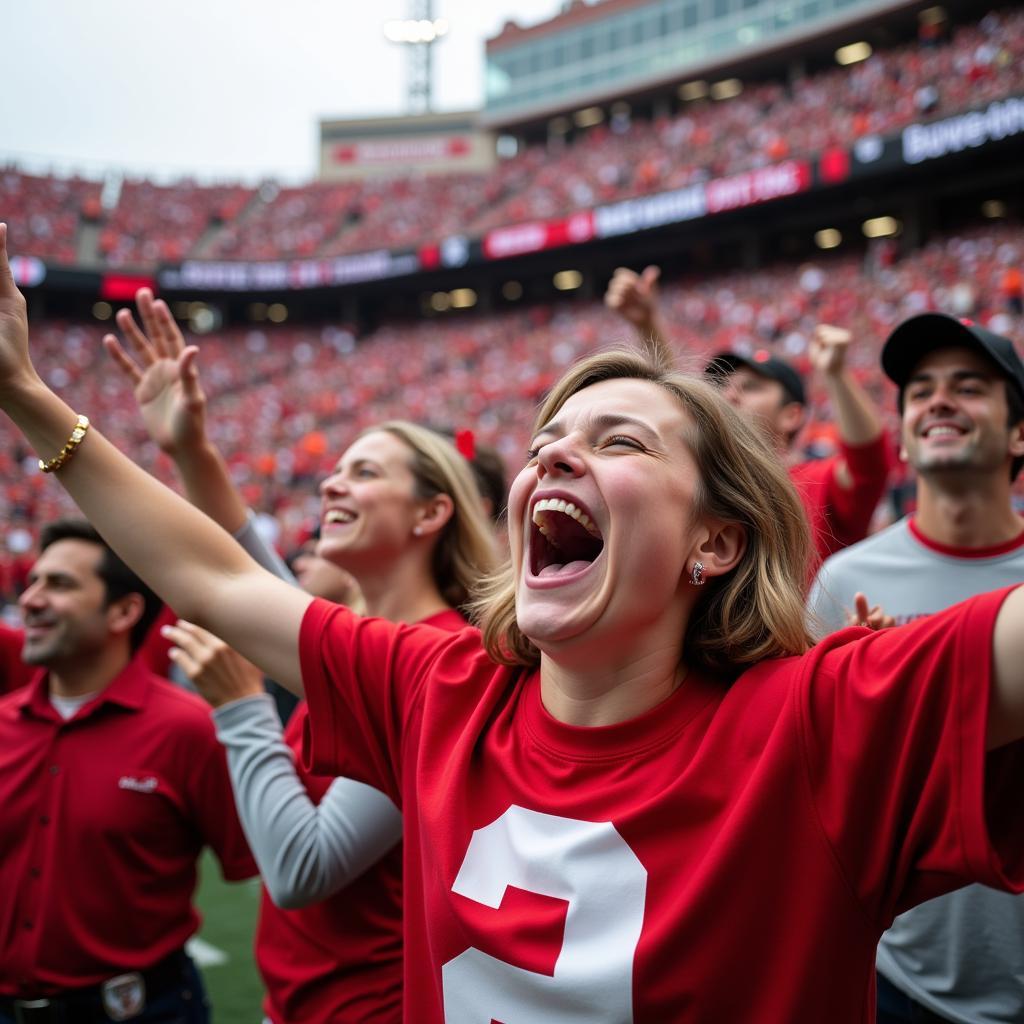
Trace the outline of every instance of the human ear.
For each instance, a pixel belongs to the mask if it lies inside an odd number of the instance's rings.
[[[1010,427],[1010,432],[1008,448],[1009,454],[1015,458],[1024,456],[1024,420]]]
[[[421,502],[413,531],[416,536],[428,536],[440,533],[451,519],[454,514],[454,503],[450,495],[441,493]]]
[[[805,407],[797,402],[789,402],[780,408],[777,418],[777,427],[782,436],[787,438],[796,434],[802,426],[805,418]]]
[[[690,556],[689,562],[698,561],[703,565],[706,578],[711,579],[726,574],[737,565],[744,555],[747,543],[746,529],[740,524],[732,522],[714,522],[706,524]]]
[[[129,634],[145,612],[145,602],[141,594],[135,593],[130,593],[109,604],[106,610],[108,626],[111,632],[120,635]]]

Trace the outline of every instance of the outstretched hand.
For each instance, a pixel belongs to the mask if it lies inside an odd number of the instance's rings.
[[[205,439],[205,418],[206,402],[195,365],[196,346],[188,346],[166,303],[154,298],[149,288],[141,288],[136,295],[136,305],[146,332],[139,328],[130,310],[122,309],[117,314],[117,324],[136,355],[132,358],[114,334],[106,334],[103,344],[118,366],[131,381],[144,423],[150,435],[162,450],[170,454],[202,444]]]
[[[825,375],[838,375],[845,367],[846,357],[852,338],[851,333],[846,329],[821,323],[815,329],[811,338],[808,353],[809,360],[814,368]]]
[[[213,707],[265,692],[262,672],[216,636],[188,621],[179,619],[175,625],[163,627],[162,634],[174,643],[169,653],[171,660],[183,670],[205,700]]]
[[[0,388],[5,390],[10,386],[38,379],[29,355],[27,305],[24,297],[15,284],[7,253],[7,224],[0,224]]]
[[[604,300],[606,306],[617,313],[640,330],[651,330],[657,317],[657,282],[660,276],[660,268],[654,265],[646,267],[640,275],[627,268],[617,268],[608,286]]]

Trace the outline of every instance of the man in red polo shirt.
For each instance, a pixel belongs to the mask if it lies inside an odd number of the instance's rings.
[[[204,702],[152,674],[132,655],[160,608],[160,601],[119,560],[88,523],[67,521],[44,528],[39,557],[20,601],[25,627],[23,660],[42,669],[29,685],[0,698],[0,1003],[0,1022],[179,1021],[200,1024],[208,1017],[202,982],[182,947],[200,923],[192,904],[198,855],[206,843],[217,853],[225,878],[240,879],[257,873],[236,815],[224,756]]]

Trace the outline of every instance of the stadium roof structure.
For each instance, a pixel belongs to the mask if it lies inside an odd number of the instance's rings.
[[[934,0],[820,0],[808,5],[785,0],[606,0],[593,3],[571,0],[562,12],[546,22],[524,28],[511,21],[486,44],[486,100],[480,116],[481,126],[515,133],[581,108],[615,102],[653,100],[687,80],[729,75],[747,79],[777,72],[786,61],[805,58],[813,52],[825,54],[862,34],[878,33],[880,41],[891,41],[895,32],[914,33],[920,13],[936,6]],[[969,14],[972,6],[967,0],[945,0],[944,9]]]

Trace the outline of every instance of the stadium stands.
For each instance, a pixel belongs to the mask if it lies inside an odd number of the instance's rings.
[[[1024,10],[988,14],[977,23],[956,29],[951,38],[880,51],[861,64],[814,74],[786,83],[753,84],[733,100],[693,102],[671,116],[648,120],[620,115],[558,146],[530,146],[488,174],[382,180],[340,185],[266,186],[258,191],[238,186],[204,186],[188,182],[163,187],[144,181],[126,181],[112,211],[99,208],[100,184],[78,180],[35,178],[9,170],[0,176],[0,208],[14,226],[11,252],[73,263],[78,222],[101,219],[100,255],[110,266],[143,268],[192,256],[251,260],[349,253],[432,244],[455,232],[476,236],[498,226],[564,215],[610,201],[668,190],[696,181],[753,169],[793,157],[810,156],[870,134],[886,135],[923,118],[942,118],[1024,90]]]
[[[481,439],[496,445],[513,468],[520,464],[536,400],[571,360],[598,347],[627,339],[626,326],[597,302],[578,301],[489,315],[480,314],[386,326],[359,340],[337,326],[237,328],[194,340],[201,346],[199,364],[212,405],[212,429],[250,503],[280,517],[285,547],[299,539],[317,514],[316,480],[361,427],[382,419],[402,417],[476,431]],[[936,307],[973,318],[1024,344],[1024,327],[1012,275],[1024,264],[1024,226],[989,225],[940,239],[894,263],[859,254],[667,283],[662,290],[662,306],[684,365],[699,371],[708,352],[768,347],[802,365],[809,334],[818,321],[847,325],[856,333],[853,366],[890,415],[895,415],[889,389],[878,368],[878,346],[895,323],[916,312]],[[169,464],[145,438],[125,381],[107,364],[99,326],[50,321],[34,325],[33,345],[41,372],[141,464],[170,480]],[[0,425],[0,517],[14,527],[51,519],[67,502],[62,491],[36,472],[18,473],[15,465],[35,466],[26,446],[7,423]],[[811,391],[814,420],[804,435],[808,451],[819,452],[829,444],[829,411],[820,392]]]
[[[238,186],[200,186],[185,182],[170,186],[158,186],[146,181],[126,181],[121,189],[117,206],[106,221],[99,243],[100,252],[110,266],[150,266],[160,262],[178,261],[188,255],[212,225],[234,221],[251,199],[253,190]]]
[[[76,261],[76,238],[81,221],[99,219],[101,212],[100,200],[102,183],[75,178],[42,177],[23,173],[13,168],[2,168],[0,172],[0,210],[10,222],[10,246],[13,253],[50,259],[59,263],[72,264]]]

